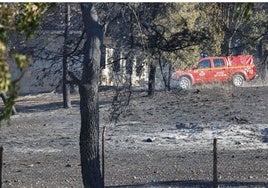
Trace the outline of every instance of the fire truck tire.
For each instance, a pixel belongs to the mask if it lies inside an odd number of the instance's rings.
[[[243,86],[243,84],[245,80],[243,76],[239,74],[235,74],[232,79],[232,82],[234,86],[239,87]]]
[[[191,81],[188,77],[184,76],[180,78],[179,81],[179,87],[184,90],[190,89],[192,86],[192,82]]]

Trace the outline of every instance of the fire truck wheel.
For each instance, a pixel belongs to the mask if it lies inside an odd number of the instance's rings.
[[[239,87],[241,87],[243,85],[244,81],[244,77],[242,75],[238,74],[236,74],[235,76],[234,74],[232,81],[234,86]]]
[[[180,78],[179,83],[180,88],[186,90],[186,89],[190,89],[192,86],[191,80],[187,77],[184,76]]]

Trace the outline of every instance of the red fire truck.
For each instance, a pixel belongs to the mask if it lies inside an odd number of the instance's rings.
[[[204,57],[199,60],[196,65],[187,70],[177,70],[173,73],[172,78],[179,81],[179,86],[183,89],[188,89],[192,87],[192,85],[199,84],[218,82],[231,82],[235,86],[240,87],[243,85],[244,81],[248,81],[254,79],[257,75],[256,71],[256,67],[254,63],[253,56],[251,55],[240,55],[236,56],[216,57]]]

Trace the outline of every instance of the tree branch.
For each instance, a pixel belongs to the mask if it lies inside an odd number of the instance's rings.
[[[70,81],[67,81],[67,83],[73,83],[77,85],[81,85],[81,80],[77,78],[73,72],[69,71],[68,72],[69,75],[72,79],[72,81],[68,80]]]

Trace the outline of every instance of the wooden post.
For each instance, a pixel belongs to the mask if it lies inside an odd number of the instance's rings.
[[[217,168],[217,138],[214,138],[213,145],[213,188],[218,188],[218,177],[217,173],[218,175]]]
[[[105,138],[106,126],[103,127],[102,138],[102,172],[103,184],[103,188],[105,187],[105,181],[104,183],[105,177]]]
[[[4,147],[0,146],[0,188],[2,188],[2,174],[3,160],[3,148]]]

